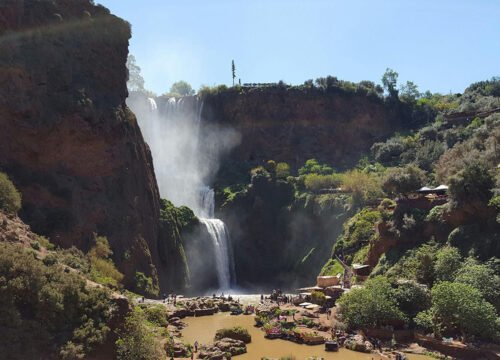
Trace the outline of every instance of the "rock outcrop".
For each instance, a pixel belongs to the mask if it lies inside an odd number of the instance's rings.
[[[135,118],[125,104],[127,72],[125,64],[128,52],[128,40],[131,35],[128,23],[110,14],[108,10],[88,0],[11,0],[0,4],[0,168],[9,175],[23,196],[23,205],[20,217],[37,232],[47,236],[56,244],[65,247],[74,245],[83,250],[88,249],[93,233],[107,236],[114,253],[114,259],[130,284],[136,271],[144,272],[158,282],[157,270],[163,272],[157,249],[159,210],[159,197],[150,152],[143,139]]]
[[[235,163],[261,164],[270,159],[287,162],[294,168],[302,166],[307,159],[315,158],[338,167],[350,166],[368,152],[373,143],[389,137],[396,131],[409,125],[411,115],[403,104],[388,104],[375,95],[369,95],[335,89],[324,91],[316,89],[283,88],[246,89],[244,93],[228,91],[206,97],[203,116],[208,122],[230,126],[241,134],[241,143],[231,151],[228,161]]]

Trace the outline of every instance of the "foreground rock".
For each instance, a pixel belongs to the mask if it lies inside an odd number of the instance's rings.
[[[206,345],[202,345],[199,351],[198,357],[202,359],[218,360],[222,360],[228,353],[232,356],[239,355],[247,352],[246,346],[244,342],[242,341],[229,338],[224,338],[219,340],[212,344]]]
[[[364,338],[362,335],[354,335],[345,340],[344,345],[345,348],[355,351],[369,353],[373,351],[374,347],[372,343]]]

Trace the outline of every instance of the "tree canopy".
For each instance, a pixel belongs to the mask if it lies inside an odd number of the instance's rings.
[[[170,89],[169,94],[171,96],[175,96],[179,97],[186,96],[190,96],[195,94],[195,90],[192,88],[190,84],[185,81],[181,80],[174,83],[172,85]]]

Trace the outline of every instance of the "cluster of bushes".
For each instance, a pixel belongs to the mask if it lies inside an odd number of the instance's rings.
[[[248,331],[244,328],[239,326],[235,327],[229,328],[225,328],[217,330],[214,339],[215,341],[220,340],[224,338],[229,338],[242,341],[247,344],[251,342],[251,336]]]
[[[337,240],[333,248],[333,253],[343,256],[345,261],[349,263],[354,261],[360,263],[364,263],[365,259],[362,256],[366,256],[368,247],[371,242],[376,242],[379,236],[374,225],[382,219],[382,215],[381,211],[369,208],[365,208],[352,217],[351,219],[344,224],[344,230]]]
[[[38,260],[33,252],[15,244],[0,243],[0,331],[3,335],[0,340],[0,351],[5,358],[14,359],[36,358],[45,353],[49,357],[57,356],[66,359],[82,358],[107,340],[110,331],[109,324],[115,310],[107,289],[87,286],[84,278],[76,272],[65,271],[63,267]]]
[[[5,173],[0,172],[0,211],[10,214],[17,214],[21,207],[21,196],[17,189]]]
[[[145,360],[159,360],[165,358],[165,351],[162,347],[158,337],[163,336],[170,336],[164,327],[163,334],[157,334],[155,326],[151,326],[148,322],[152,318],[151,311],[147,308],[144,310],[136,306],[125,319],[125,324],[118,333],[118,338],[116,342],[116,351],[117,359],[122,360],[134,360],[138,359]],[[167,351],[172,350],[170,346],[167,346]],[[152,319],[156,319],[155,315]]]
[[[495,308],[475,285],[462,281],[459,274],[455,281],[438,281],[429,292],[427,286],[411,281],[390,282],[388,278],[381,275],[368,280],[363,288],[355,289],[343,295],[338,301],[338,313],[347,326],[354,329],[379,327],[389,325],[402,328],[408,326],[432,332],[437,336],[459,335],[465,338],[478,337],[485,339],[498,340],[500,335],[499,318]]]
[[[114,263],[110,258],[113,253],[109,245],[107,238],[102,236],[97,236],[95,239],[95,243],[88,253],[87,255],[90,263],[90,277],[93,281],[116,288],[122,287],[123,274],[118,271]]]

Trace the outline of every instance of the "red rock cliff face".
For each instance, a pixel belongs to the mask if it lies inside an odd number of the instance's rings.
[[[347,92],[341,90],[326,92],[314,89],[257,89],[248,89],[242,94],[229,92],[208,96],[205,103],[205,118],[234,127],[242,135],[241,143],[231,153],[231,159],[238,162],[261,163],[270,159],[288,162],[293,168],[301,167],[306,159],[315,158],[339,167],[350,166],[368,152],[373,143],[386,138],[402,127],[402,123],[407,115],[401,106],[387,105],[379,97]]]
[[[107,236],[113,249],[115,260],[131,280],[135,271],[142,271],[157,278],[157,267],[161,271],[157,251],[159,208],[159,196],[149,150],[143,139],[135,118],[125,104],[127,71],[125,66],[131,27],[124,21],[110,14],[107,9],[94,5],[88,0],[12,0],[0,2],[0,169],[8,173],[22,193],[23,199],[22,217],[35,231],[49,236],[53,242],[65,247],[73,245],[84,250],[88,248],[93,233]]]

